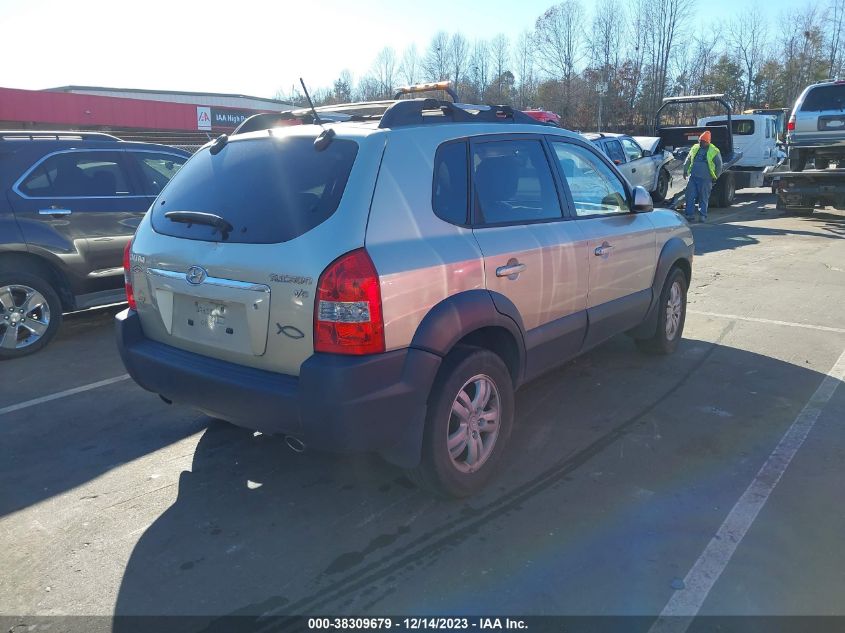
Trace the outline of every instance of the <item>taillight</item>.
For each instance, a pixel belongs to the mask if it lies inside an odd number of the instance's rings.
[[[135,310],[137,309],[137,305],[134,296],[133,286],[131,280],[131,268],[130,253],[133,241],[131,239],[126,245],[124,250],[123,261],[124,276],[126,297],[130,309]]]
[[[796,119],[795,115],[794,115],[790,117],[790,118],[787,125],[787,130],[790,131],[794,131],[795,129],[796,123]]]
[[[358,355],[378,353],[385,351],[384,328],[379,279],[375,268],[367,252],[362,248],[345,254],[331,263],[321,275],[318,282],[314,310],[314,351],[319,352]]]

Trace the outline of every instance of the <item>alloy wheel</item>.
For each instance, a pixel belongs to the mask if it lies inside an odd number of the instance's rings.
[[[456,469],[464,473],[475,472],[485,463],[492,453],[499,433],[501,412],[499,391],[494,381],[486,375],[480,374],[469,379],[459,391],[452,404],[447,432],[447,447],[450,459]]]
[[[0,288],[0,349],[20,349],[30,346],[42,338],[50,324],[50,309],[46,299],[40,292],[26,285],[5,285]]]
[[[672,341],[677,336],[680,325],[681,317],[683,309],[683,295],[680,282],[676,280],[671,287],[666,307],[665,331],[667,340]]]

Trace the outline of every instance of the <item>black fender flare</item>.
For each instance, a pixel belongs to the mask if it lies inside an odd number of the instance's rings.
[[[652,297],[648,311],[642,324],[631,330],[630,334],[636,338],[647,337],[653,335],[657,326],[658,314],[658,306],[663,286],[671,269],[680,261],[686,262],[687,269],[688,283],[691,278],[692,264],[694,245],[688,245],[679,237],[675,236],[669,239],[664,245],[658,258],[655,273],[651,287]]]
[[[446,356],[458,342],[468,334],[486,327],[499,327],[508,331],[516,342],[519,355],[519,364],[515,384],[520,384],[525,366],[525,338],[523,322],[516,306],[506,296],[483,289],[476,289],[463,292],[450,296],[433,307],[424,318],[418,327],[410,346],[442,356]]]

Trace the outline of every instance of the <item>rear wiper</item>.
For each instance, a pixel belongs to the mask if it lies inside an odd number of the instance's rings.
[[[210,213],[194,211],[170,211],[163,214],[166,218],[174,222],[189,224],[201,224],[211,226],[220,230],[223,241],[228,239],[228,235],[234,228],[229,222],[222,217],[218,215]]]

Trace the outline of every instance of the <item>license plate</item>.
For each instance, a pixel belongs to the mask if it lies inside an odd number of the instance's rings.
[[[226,326],[227,317],[227,308],[226,304],[202,301],[194,301],[194,306],[197,320],[201,322],[210,329]]]

